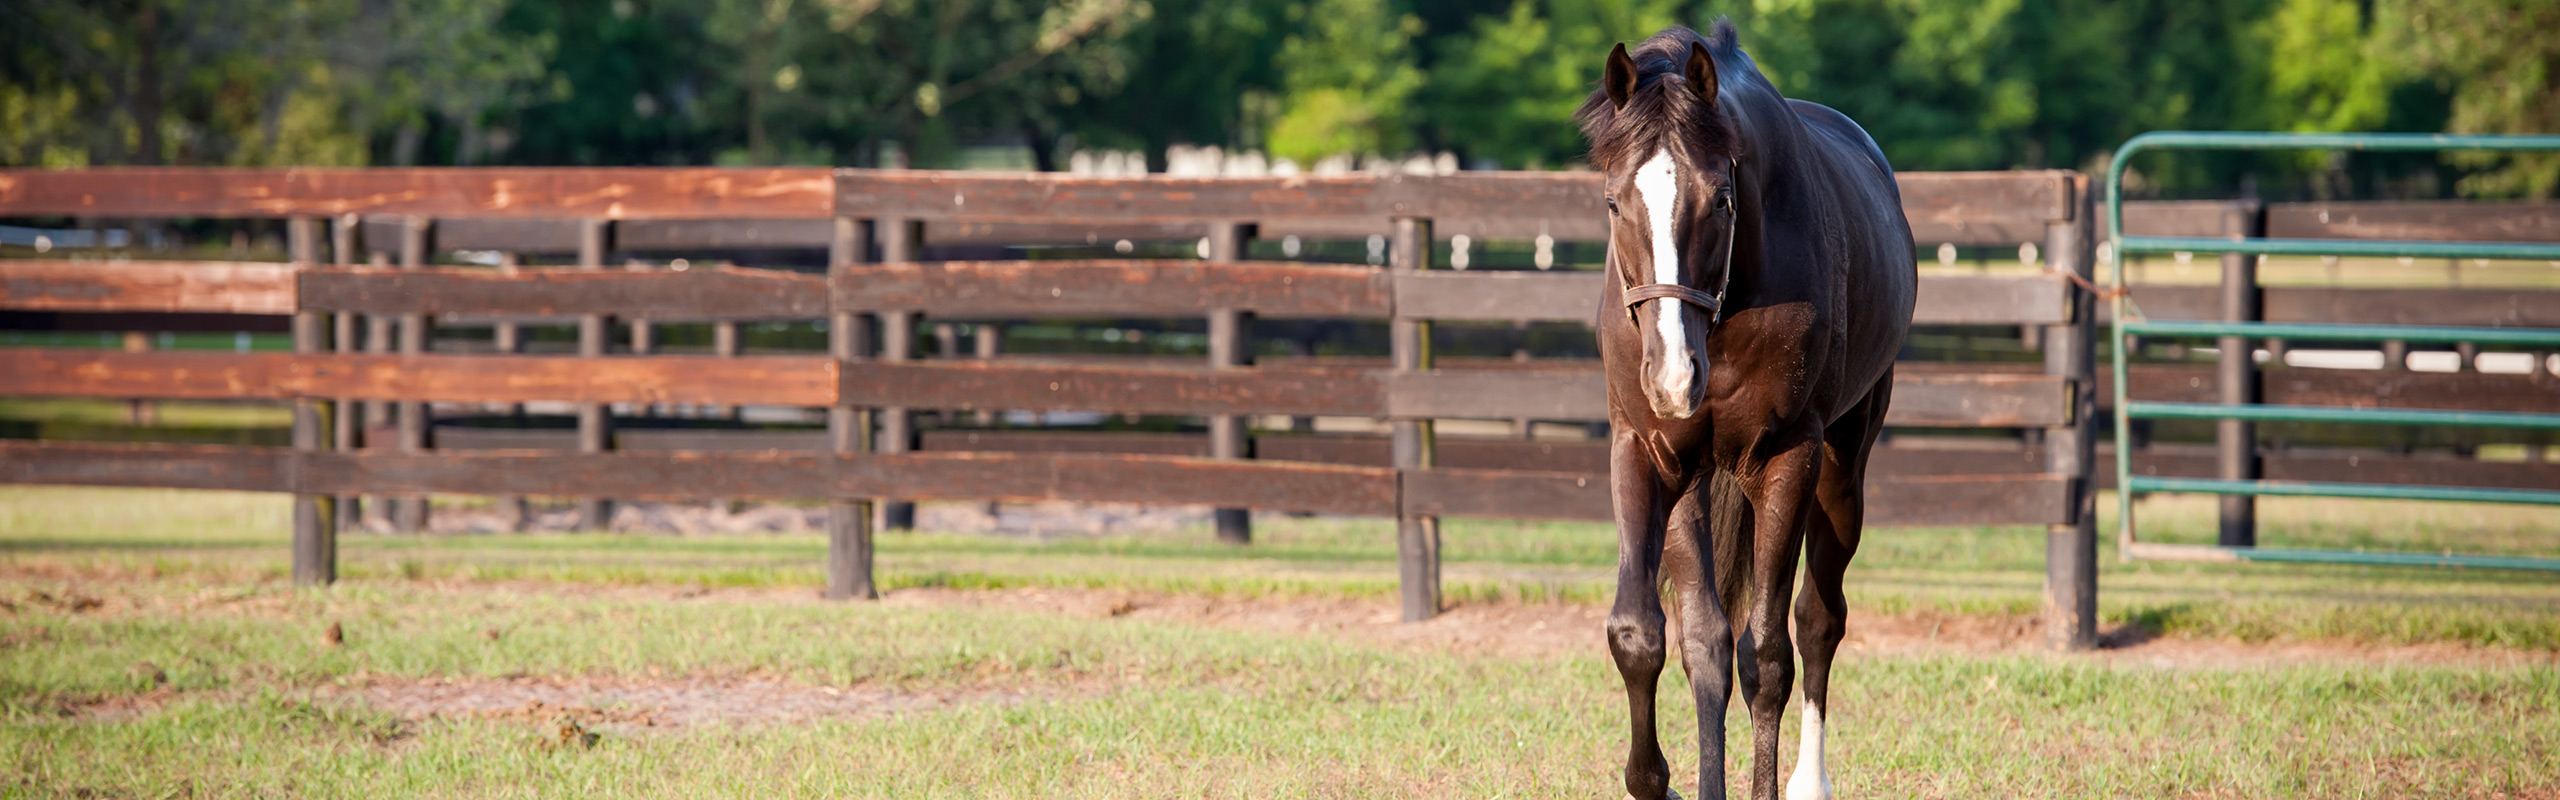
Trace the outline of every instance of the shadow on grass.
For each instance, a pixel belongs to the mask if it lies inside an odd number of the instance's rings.
[[[2100,633],[2098,644],[2100,649],[2123,649],[2141,645],[2159,638],[2174,625],[2183,620],[2189,619],[2197,612],[2196,604],[2190,601],[2138,607],[2126,612],[2121,623],[2111,630]]]

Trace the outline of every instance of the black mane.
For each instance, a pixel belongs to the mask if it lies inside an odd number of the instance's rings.
[[[1705,48],[1721,68],[1748,63],[1739,48],[1737,32],[1729,19],[1717,19],[1709,37],[1683,26],[1672,26],[1628,51],[1637,68],[1638,85],[1623,109],[1610,102],[1605,88],[1594,90],[1574,116],[1590,146],[1591,164],[1604,171],[1646,159],[1661,148],[1677,144],[1697,165],[1740,155],[1739,133],[1712,105],[1700,101],[1695,92],[1685,90],[1681,73],[1692,43]],[[1723,90],[1736,89],[1732,81],[1718,80]]]

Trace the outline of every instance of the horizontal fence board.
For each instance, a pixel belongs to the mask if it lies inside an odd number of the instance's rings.
[[[2247,232],[2233,225],[2235,212],[2244,219],[2256,212],[2259,204],[2250,201],[2204,200],[2200,201],[2163,201],[2129,202],[2123,204],[2123,231],[2128,235],[2183,237],[2232,237]]]
[[[1062,410],[1181,414],[1274,414],[1374,416],[1384,405],[1377,381],[1368,370],[1317,367],[1274,367],[1227,369],[1105,366],[1002,360],[998,361],[852,362],[845,365],[840,401],[848,405],[955,409]]]
[[[1997,171],[1977,172],[1900,173],[1896,175],[1906,216],[1918,244],[2003,245],[2045,241],[2047,224],[2072,220],[2075,172],[2063,171]]]
[[[137,445],[76,442],[37,442],[0,440],[0,483],[15,484],[136,487],[277,492],[291,491],[296,467],[294,450],[280,448],[160,444]]]
[[[2432,409],[2475,411],[2545,412],[2560,408],[2560,375],[2463,372],[2454,373],[2298,368],[2270,369],[2260,370],[2261,402],[2283,405]],[[2219,402],[2213,365],[2158,365],[2129,365],[2130,395],[2133,399],[2179,402]],[[2100,375],[2102,397],[2110,397],[2111,375]]]
[[[2371,239],[2520,242],[2560,242],[2560,203],[2544,202],[2424,201],[2382,201],[2370,202],[2281,203],[2269,206],[2267,213],[2267,233],[2270,238]]]
[[[1410,516],[1454,516],[1607,521],[1613,518],[1606,474],[1460,469],[1432,469],[1407,472],[1403,477],[1403,513]]]
[[[984,317],[1107,314],[1199,315],[1212,309],[1232,308],[1273,315],[1383,317],[1391,313],[1387,273],[1375,269],[1276,262],[1227,263],[1183,260],[963,262],[869,265],[841,272],[830,284],[838,311],[912,310],[935,316]]]
[[[817,356],[668,356],[593,358],[531,356],[245,353],[167,351],[138,353],[72,348],[0,348],[0,396],[78,396],[167,399],[278,399],[306,397],[424,400],[451,402],[525,402],[529,401],[748,404],[826,406],[835,403],[836,361]]]
[[[116,265],[59,261],[0,262],[0,308],[109,312],[200,312],[287,314],[296,309],[377,313],[550,316],[591,312],[643,316],[658,320],[698,318],[814,318],[836,311],[912,310],[947,318],[1113,314],[1195,315],[1217,308],[1238,308],[1274,316],[1513,320],[1592,322],[1606,276],[1596,272],[1405,272],[1288,262],[1217,263],[1185,260],[1107,260],[1097,261],[956,262],[865,266],[834,279],[782,270],[705,266],[679,271],[530,268],[511,273],[475,268],[318,268],[296,272],[291,265],[223,262],[138,262]],[[2054,276],[1931,276],[1922,277],[1914,321],[1921,324],[2056,324],[2067,315],[2066,283]]]
[[[105,168],[81,170],[0,170],[0,216],[239,217],[326,216],[349,213],[443,216],[612,218],[802,218],[830,216],[834,194],[827,169],[726,168],[545,168]]]
[[[709,318],[814,318],[828,315],[826,278],[777,270],[703,266],[682,271],[527,269],[511,275],[494,270],[449,268],[408,270],[373,268],[309,270],[301,276],[301,296],[304,309],[382,314],[400,313],[522,315],[560,315],[586,313],[645,316],[656,321]]]
[[[485,494],[619,497],[645,499],[878,497],[1208,505],[1384,516],[1396,513],[1396,477],[1393,469],[1129,455],[946,453],[838,455],[794,452],[726,453],[680,452],[561,453],[517,451],[437,452],[299,452],[285,449],[165,445],[0,442],[0,482],[63,485],[151,486],[335,494]]]
[[[608,495],[638,499],[877,497],[1207,505],[1381,516],[1405,513],[1598,520],[1609,517],[1605,475],[1454,469],[1409,472],[1402,477],[1401,505],[1396,472],[1381,468],[1160,456],[1053,453],[924,453],[845,456],[804,452],[681,452],[555,453],[518,451],[436,452],[300,452],[284,449],[192,445],[0,442],[0,483],[133,486],[338,494],[417,494]],[[2050,520],[2061,508],[2061,476],[1916,476],[1872,481],[1868,491],[1872,525],[2031,524]]]
[[[490,403],[527,401],[888,406],[927,408],[1186,414],[1263,414],[1566,420],[1605,418],[1607,393],[1597,368],[1410,372],[1295,365],[1232,369],[1078,364],[1024,360],[843,363],[819,356],[670,356],[612,357],[178,352],[128,352],[79,348],[0,348],[0,395],[196,399],[270,399],[336,397]],[[1898,377],[1889,424],[1911,426],[2040,426],[2060,423],[2064,405],[2061,380],[2044,375],[1920,370]]]
[[[1392,271],[1395,315],[1421,319],[1507,321],[1518,320],[1592,323],[1598,310],[1606,276],[1598,272],[1504,272]]]
[[[2262,288],[2262,310],[2265,321],[2485,327],[2560,327],[2560,291],[2540,290],[2434,288],[2352,288],[2277,286]],[[2219,287],[2209,286],[2136,286],[2129,297],[2146,318],[2169,320],[2221,320]],[[2108,315],[2110,303],[2099,305],[2102,319]]]
[[[1934,325],[2062,325],[2070,320],[2070,287],[2066,279],[2058,275],[2010,276],[1922,275],[1918,281],[1913,324]]]
[[[1600,370],[1596,367],[1573,369],[1475,371],[1437,370],[1406,373],[1380,372],[1387,391],[1386,416],[1401,418],[1474,418],[1497,419],[1523,418],[1556,420],[1603,419],[1607,414],[1607,389]]]
[[[2063,424],[2070,419],[2068,386],[2062,377],[2038,374],[1978,373],[1949,373],[1918,371],[1911,374],[1897,374],[1886,421],[1889,425],[1928,427],[2043,427]]]
[[[111,262],[52,260],[0,260],[0,309],[87,312],[169,312],[241,314],[290,314],[296,306],[293,264],[246,262]]]
[[[922,451],[1072,452],[1202,456],[1211,453],[1205,434],[1178,433],[1016,430],[929,430],[921,433]],[[1436,439],[1435,464],[1441,468],[1605,474],[1609,444],[1604,441],[1541,441],[1442,437]],[[2044,452],[2009,444],[2003,448],[1880,447],[1871,454],[1870,475],[2028,474],[2045,472]],[[1264,434],[1251,438],[1250,451],[1255,459],[1385,467],[1391,465],[1389,438],[1377,436]],[[621,434],[624,449],[700,449],[705,450],[824,449],[821,432],[767,431],[626,431]],[[644,432],[662,444],[630,444]],[[439,432],[439,448],[453,435],[450,429]],[[506,432],[512,437],[555,432]],[[565,449],[567,444],[544,445]]]
[[[1603,419],[1607,414],[1607,390],[1598,368],[1571,370],[1439,371],[1383,374],[1389,393],[1387,415],[1400,418],[1521,418],[1554,420]],[[1921,370],[1897,375],[1888,425],[1961,427],[2057,425],[2068,419],[2066,389],[2061,378],[2038,374],[1952,372],[1941,370]]]
[[[1435,438],[1434,464],[1440,468],[1592,473],[1606,472],[1607,442],[1552,442],[1472,439],[1443,436]],[[1265,435],[1252,440],[1255,458],[1378,466],[1391,465],[1390,438],[1373,436],[1301,435]]]
[[[2041,525],[2064,521],[2069,515],[2069,478],[2061,475],[1944,475],[1869,478],[1866,523],[1875,526],[1964,525]],[[1612,519],[1607,477],[1602,474],[1584,474],[1447,469],[1405,473],[1404,509],[1406,514],[1472,517],[1527,518],[1608,521]]]
[[[1881,480],[1871,475],[1868,483],[1866,515],[1868,525],[1884,526],[2001,525],[2045,525],[2069,521],[2071,514],[2071,476],[2056,474],[2035,475],[1957,475],[1903,476]]]

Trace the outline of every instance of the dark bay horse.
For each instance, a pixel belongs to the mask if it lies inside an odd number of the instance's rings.
[[[1636,800],[1669,796],[1669,769],[1655,734],[1655,690],[1668,653],[1660,588],[1667,579],[1678,606],[1680,651],[1698,707],[1700,792],[1725,796],[1723,715],[1737,671],[1754,732],[1751,796],[1778,797],[1779,723],[1792,688],[1794,664],[1786,613],[1800,547],[1809,579],[1792,611],[1805,671],[1803,741],[1787,796],[1792,800],[1831,796],[1823,755],[1829,669],[1844,632],[1843,575],[1861,539],[1863,473],[1889,404],[1894,360],[1910,324],[1916,285],[1915,250],[1892,173],[1879,149],[1857,124],[1829,107],[1781,97],[1739,47],[1731,24],[1720,20],[1709,37],[1679,26],[1609,54],[1602,84],[1576,115],[1606,181],[1611,220],[1607,283],[1597,333],[1607,378],[1611,426],[1611,481],[1621,557],[1606,639],[1627,691],[1633,733],[1624,782]]]

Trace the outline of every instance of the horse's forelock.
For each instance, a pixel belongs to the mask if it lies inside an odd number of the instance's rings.
[[[1605,88],[1594,91],[1574,116],[1590,146],[1590,161],[1604,171],[1642,162],[1664,146],[1677,146],[1697,164],[1739,155],[1739,136],[1729,121],[1690,90],[1681,74],[1691,43],[1707,48],[1717,59],[1740,58],[1731,22],[1720,19],[1713,29],[1718,36],[1710,40],[1685,27],[1674,26],[1646,40],[1628,53],[1637,68],[1637,86],[1623,108],[1610,101]]]

